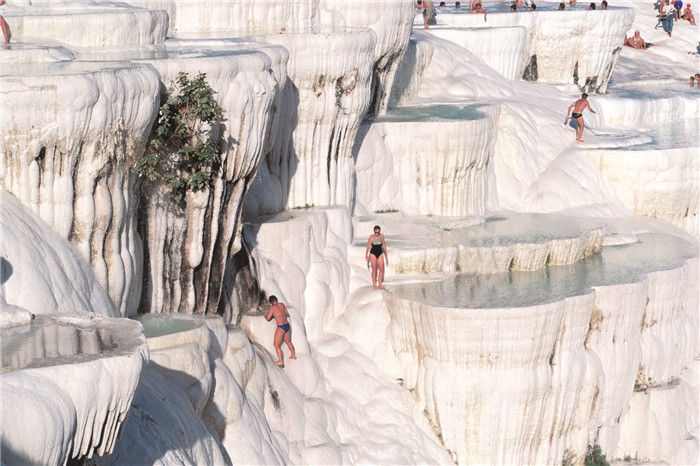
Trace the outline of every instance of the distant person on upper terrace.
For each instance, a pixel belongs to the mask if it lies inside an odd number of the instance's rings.
[[[10,41],[10,37],[6,21],[4,20],[3,16],[0,15],[0,28],[2,29],[2,33],[4,38],[4,43],[8,45]],[[5,4],[5,0],[0,0],[0,6],[6,5]]]
[[[647,47],[646,43],[640,35],[640,31],[636,30],[633,37],[626,38],[623,45],[630,47],[635,49],[646,50]]]
[[[423,0],[422,2],[423,10],[424,28],[429,30],[429,26],[437,24],[435,17],[436,12],[432,0]]]
[[[530,6],[529,11],[535,11],[536,9],[537,8],[535,3],[533,2]]]
[[[461,3],[460,2],[456,2],[455,4],[455,8],[458,9],[461,7]]]
[[[674,3],[674,7],[675,11],[674,13],[675,21],[676,21],[680,20],[682,8],[683,6],[683,1],[681,0],[675,0]]]
[[[670,4],[670,0],[665,0],[665,1],[660,8],[660,19],[663,29],[667,33],[669,37],[672,37],[672,32],[674,23],[675,11],[674,6]]]
[[[595,10],[596,8],[596,6],[594,2],[591,2],[589,5],[589,10]]]
[[[594,115],[596,113],[591,107],[587,100],[588,94],[583,93],[580,100],[579,99],[569,106],[566,117],[565,122],[566,124],[568,121],[570,112],[573,110],[571,114],[571,118],[575,120],[577,124],[576,137],[576,142],[579,143],[585,142],[581,138],[583,133],[584,123],[582,113],[587,107]]]
[[[689,85],[692,86],[695,84],[694,79],[695,79],[694,76],[690,76],[689,81]]]
[[[691,8],[691,4],[687,3],[685,8],[683,12],[682,19],[685,20],[689,21],[691,25],[696,25],[695,19]]]
[[[601,9],[606,10],[607,10],[608,4],[609,3],[605,0],[603,0],[601,3]]]
[[[487,15],[486,11],[482,8],[482,4],[478,2],[476,3],[475,3],[470,13],[477,13],[479,14],[483,13],[484,17],[484,21],[487,21]]]
[[[577,2],[577,0],[569,0],[569,6],[576,6]]]
[[[558,9],[559,10],[563,10],[565,9],[565,5],[563,2],[559,4]]]
[[[510,8],[511,12],[516,12],[517,10],[517,5],[515,4],[511,4]]]

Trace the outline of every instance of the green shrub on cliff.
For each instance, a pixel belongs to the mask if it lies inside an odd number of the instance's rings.
[[[170,188],[173,199],[178,203],[182,200],[187,190],[196,191],[207,189],[218,167],[220,138],[218,132],[218,124],[223,119],[224,111],[214,98],[215,92],[206,81],[206,74],[200,73],[190,80],[186,73],[180,72],[161,97],[161,104],[158,117],[153,127],[144,157],[137,164],[136,171],[154,181],[161,182]]]

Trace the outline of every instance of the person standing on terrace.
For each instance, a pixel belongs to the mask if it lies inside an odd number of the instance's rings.
[[[375,289],[383,289],[383,283],[385,264],[385,258],[388,265],[388,255],[385,238],[383,234],[381,234],[381,226],[375,225],[373,230],[375,232],[369,237],[365,254],[366,260],[371,266],[371,276],[373,285]]]
[[[437,24],[435,18],[435,11],[434,6],[432,0],[423,0],[422,2],[423,10],[424,28],[429,30],[429,25],[433,25]]]
[[[579,143],[585,142],[581,138],[583,133],[584,123],[582,113],[587,107],[593,114],[597,114],[591,107],[587,100],[588,94],[583,93],[580,100],[579,99],[569,106],[566,117],[565,123],[568,121],[570,112],[573,110],[571,114],[571,118],[575,120],[577,124],[576,137],[576,142]]]
[[[674,6],[670,4],[670,0],[665,0],[664,4],[661,6],[660,11],[661,12],[660,19],[662,23],[662,27],[669,37],[672,37],[672,33],[674,22],[675,10]]]

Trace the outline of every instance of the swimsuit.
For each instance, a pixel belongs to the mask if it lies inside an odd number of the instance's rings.
[[[582,117],[582,113],[572,113],[572,118],[575,119]]]
[[[290,329],[290,324],[288,323],[284,323],[286,324],[278,325],[278,328],[282,329],[284,332],[288,332]]]
[[[378,238],[379,243],[375,243],[375,239],[372,240],[371,251],[370,249],[370,254],[374,255],[377,259],[382,255],[383,251],[383,244],[381,236]]]

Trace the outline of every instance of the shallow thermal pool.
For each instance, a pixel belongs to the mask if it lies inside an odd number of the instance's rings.
[[[437,281],[386,286],[387,290],[400,298],[438,307],[478,309],[476,308],[501,308],[524,307],[558,301],[566,297],[584,294],[594,286],[605,286],[635,282],[641,279],[644,273],[675,268],[683,264],[686,259],[697,254],[697,247],[677,237],[659,234],[642,234],[637,243],[604,247],[601,253],[591,256],[571,265],[547,267],[533,272],[512,271],[504,273],[479,275],[475,274],[459,274]]]
[[[117,349],[117,336],[112,333],[113,327],[83,320],[57,317],[50,315],[37,315],[31,322],[23,326],[0,329],[0,336],[2,340],[0,345],[2,365],[0,373],[4,373],[30,367],[41,367],[76,363],[96,359],[100,354]]]
[[[485,118],[487,115],[483,112],[479,110],[484,104],[460,105],[438,104],[434,105],[414,106],[404,106],[393,109],[387,112],[387,114],[376,117],[370,121],[377,122],[404,122],[427,121],[444,121],[453,120],[457,121],[468,120],[476,120]]]
[[[646,136],[651,139],[641,144],[632,144],[628,146],[617,146],[611,147],[601,146],[600,149],[611,149],[632,151],[651,150],[661,150],[679,148],[683,148],[700,147],[700,119],[696,118],[692,119],[674,119],[653,129],[640,131],[640,135]]]
[[[196,327],[195,321],[188,319],[180,319],[176,316],[165,314],[142,314],[137,319],[142,325],[146,338],[153,338],[162,336],[191,330]]]
[[[543,243],[554,240],[580,237],[592,230],[603,227],[604,223],[596,219],[571,217],[555,214],[521,213],[502,212],[498,215],[486,218],[484,222],[475,225],[454,227],[440,225],[436,223],[431,229],[425,229],[419,234],[392,234],[389,229],[385,233],[389,247],[397,247],[404,250],[414,250],[429,247],[447,247],[459,244],[470,247],[504,246],[522,243]],[[366,244],[366,240],[359,239],[355,244],[360,245]]]
[[[458,13],[456,14],[470,13],[469,6],[469,0],[461,1],[461,5],[459,9],[455,8],[455,0],[450,0],[446,2],[446,6],[441,7],[437,5],[441,2],[433,0],[436,7],[438,24],[439,24],[439,14]],[[484,9],[487,13],[510,12],[511,1],[506,1],[495,3],[488,1],[483,1],[482,4]],[[537,11],[554,11],[558,10],[559,2],[546,2],[533,0],[537,7]],[[565,10],[588,10],[590,1],[577,1],[577,5],[573,6],[569,5],[569,0],[564,0],[565,6]],[[528,11],[527,1],[523,0],[523,6],[516,8],[518,12]],[[596,9],[600,9],[599,0],[596,0]],[[614,7],[609,7],[609,9],[614,9]]]

